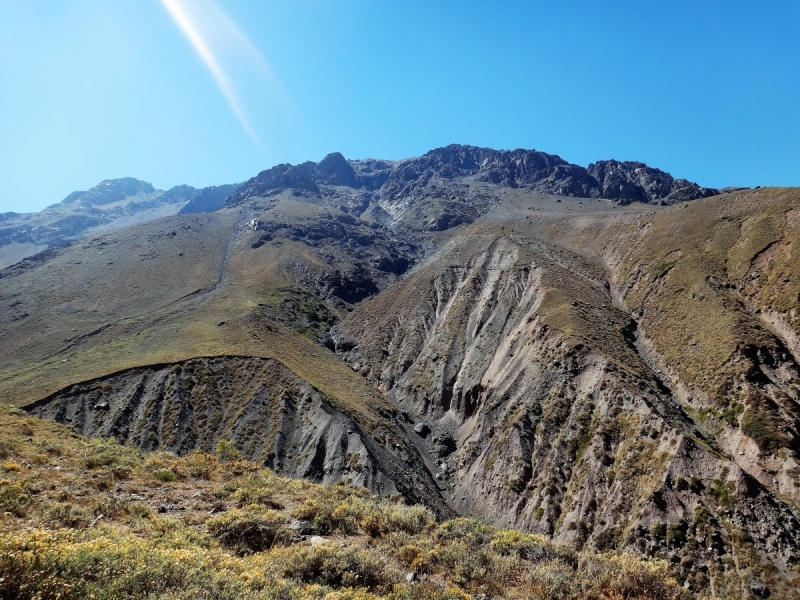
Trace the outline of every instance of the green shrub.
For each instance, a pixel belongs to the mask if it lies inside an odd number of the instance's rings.
[[[464,541],[458,540],[437,549],[434,554],[434,561],[440,567],[445,569],[451,579],[458,585],[465,586],[476,584],[491,591],[492,595],[501,593],[510,574],[519,571],[519,558],[515,556],[503,556],[495,553],[485,547],[473,547]]]
[[[494,552],[504,556],[517,556],[523,559],[535,562],[541,562],[555,560],[574,566],[577,562],[577,554],[569,545],[555,543],[542,536],[521,532],[517,530],[505,529],[496,532],[491,539],[490,546]]]
[[[177,476],[170,470],[165,469],[159,470],[153,473],[154,478],[160,481],[165,482],[173,482],[177,480]]]
[[[315,532],[324,535],[335,532],[347,534],[355,533],[360,529],[360,525],[373,502],[369,502],[372,498],[371,494],[365,489],[358,490],[347,485],[336,485],[317,489],[300,505],[293,512],[293,516],[299,519],[311,521]]]
[[[217,458],[222,462],[232,462],[240,459],[240,453],[231,440],[220,440],[217,444],[214,452]]]
[[[681,546],[686,543],[686,536],[688,529],[688,524],[684,519],[675,524],[667,525],[666,539],[669,544]]]
[[[475,518],[463,517],[446,521],[439,526],[438,533],[439,539],[450,540],[463,540],[467,542],[471,545],[481,545],[487,543],[495,531],[493,527]]]
[[[384,562],[377,557],[352,547],[343,547],[330,544],[319,546],[294,546],[278,552],[275,557],[281,566],[282,575],[305,582],[332,586],[365,587],[373,589],[390,583],[391,579],[386,571]]]
[[[573,570],[565,565],[556,563],[536,565],[531,569],[525,572],[525,579],[532,593],[532,597],[553,600],[580,598],[580,581]]]
[[[89,470],[105,466],[133,467],[138,463],[138,457],[136,451],[120,445],[118,441],[114,438],[105,439],[99,438],[90,441],[89,446],[89,452],[83,461],[84,467]]]
[[[276,491],[275,486],[275,478],[267,479],[251,479],[239,484],[226,484],[221,491],[220,496],[225,497],[229,497],[236,502],[239,507],[255,504],[261,505],[276,509],[282,509],[283,507],[274,497]]]
[[[80,529],[88,527],[92,520],[91,516],[81,508],[75,506],[70,503],[56,503],[50,509],[47,514],[48,520],[60,527],[64,527],[74,529]]]
[[[713,498],[714,497],[718,505],[725,507],[729,507],[733,505],[734,501],[732,493],[733,482],[726,482],[719,479],[713,479],[711,489],[710,487],[709,492]]]
[[[257,584],[251,587],[246,577],[242,577],[244,565],[226,562],[223,557],[215,558],[202,548],[178,549],[156,545],[133,536],[114,536],[83,539],[70,532],[36,531],[22,534],[0,534],[0,598],[13,598],[17,600],[76,600],[87,598],[102,600],[158,598],[164,600],[184,600],[200,598],[220,600],[264,599],[288,596],[279,589],[273,590],[275,594],[259,593]]]
[[[315,532],[322,534],[338,533],[353,534],[362,531],[373,537],[383,536],[391,532],[419,533],[435,526],[435,518],[431,512],[422,506],[408,506],[379,500],[365,489],[356,489],[342,484],[318,489],[305,501],[292,512],[296,518],[311,521]]]
[[[656,522],[651,525],[650,530],[650,536],[656,539],[663,539],[666,535],[667,528],[665,523]]]
[[[290,532],[285,526],[285,518],[279,512],[257,505],[252,505],[239,509],[233,509],[211,519],[207,523],[209,533],[224,545],[235,550],[240,554],[263,551],[287,542],[290,538]]]
[[[0,481],[0,512],[11,512],[18,513],[22,512],[29,499],[20,483],[4,479]]]
[[[409,534],[416,535],[435,526],[436,522],[434,515],[425,507],[418,505],[411,506],[399,505],[388,505],[388,514],[389,530],[404,532]]]
[[[200,451],[194,451],[177,460],[176,471],[181,477],[187,477],[196,479],[209,480],[217,465],[217,460],[213,455],[204,453]]]

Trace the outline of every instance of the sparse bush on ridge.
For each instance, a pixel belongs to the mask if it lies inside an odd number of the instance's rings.
[[[90,470],[105,466],[111,466],[130,467],[136,465],[139,459],[139,455],[137,451],[120,445],[116,439],[112,437],[110,438],[97,438],[90,441],[87,455],[84,458],[83,464],[85,468]]]
[[[240,455],[239,451],[235,446],[233,442],[229,440],[220,440],[215,447],[215,454],[220,461],[225,462],[232,462],[240,459]]]
[[[214,517],[207,522],[209,533],[224,545],[242,554],[249,552],[258,552],[270,549],[274,546],[289,543],[290,533],[286,526],[286,519],[280,512],[257,505],[250,505],[243,508],[232,509],[219,516]]]
[[[364,489],[358,490],[344,485],[335,485],[320,488],[309,498],[294,510],[293,515],[297,518],[311,521],[316,532],[322,534],[338,533],[351,534],[362,532],[375,538],[391,532],[401,531],[413,534],[420,533],[436,524],[432,513],[421,506],[407,506],[379,500]]]
[[[177,477],[171,470],[166,469],[160,470],[153,473],[154,478],[160,481],[165,482],[173,482],[177,480]]]
[[[314,583],[331,586],[364,587],[374,590],[379,586],[384,586],[393,582],[392,576],[385,571],[386,563],[376,556],[355,548],[328,544],[316,547],[302,546],[294,546],[276,552],[271,555],[280,566],[282,575],[308,583]]]

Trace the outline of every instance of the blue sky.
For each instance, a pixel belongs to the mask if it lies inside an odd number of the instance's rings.
[[[503,148],[536,148],[584,165],[599,159],[639,160],[708,186],[800,185],[800,3],[795,1],[623,2],[351,1],[133,0],[0,0],[0,211],[35,211],[106,178],[135,176],[163,189],[182,183],[199,186],[241,181],[276,163],[316,160],[335,150],[350,158],[405,158],[452,142]]]

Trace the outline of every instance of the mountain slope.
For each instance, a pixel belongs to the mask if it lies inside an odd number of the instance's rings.
[[[712,222],[741,221],[743,230],[727,238],[720,253],[746,266],[772,243],[790,244],[797,230],[781,217],[800,206],[797,191],[766,190],[736,194],[658,211],[641,208],[614,214],[578,207],[568,216],[565,210],[510,199],[453,239],[446,248],[414,273],[347,317],[342,325],[360,344],[344,356],[399,405],[418,418],[432,452],[440,454],[440,475],[453,495],[447,497],[459,512],[476,512],[500,523],[526,528],[595,549],[636,548],[645,554],[667,556],[681,565],[681,576],[719,593],[736,590],[749,575],[740,566],[779,565],[789,577],[798,557],[798,477],[796,361],[769,323],[733,303],[715,300],[687,315],[675,295],[706,296],[736,287],[716,281],[707,239],[716,240]],[[762,219],[775,220],[768,236],[753,241]],[[717,570],[716,559],[734,556],[737,571]],[[783,283],[791,260],[787,252],[784,268],[766,277]],[[443,436],[456,442],[446,454],[440,448]],[[755,281],[744,266],[739,266],[741,281]]]
[[[554,593],[565,599],[616,597],[675,600],[689,597],[671,576],[666,561],[642,561],[630,555],[604,556],[583,552],[520,531],[498,530],[475,519],[461,518],[438,523],[427,509],[378,498],[351,486],[322,486],[295,479],[281,478],[259,464],[240,459],[225,441],[212,453],[193,453],[180,457],[167,452],[143,453],[107,440],[89,440],[56,423],[38,420],[0,403],[0,584],[0,597],[21,600],[52,598],[217,598],[264,600],[279,598],[337,598],[353,600],[406,599],[463,600],[482,594],[512,598],[547,599]]]
[[[124,178],[104,181],[87,191],[74,191],[63,200],[37,213],[4,213],[0,222],[0,269],[16,263],[39,252],[102,233],[169,215],[216,210],[237,186],[233,185],[215,186],[199,190],[187,185],[176,186],[166,191],[157,190],[149,183],[132,178]]]
[[[685,182],[639,164],[610,162],[584,169],[536,151],[501,152],[451,146],[405,162],[348,161],[336,153],[317,163],[277,166],[244,183],[216,212],[169,216],[50,251],[0,271],[0,393],[4,400],[92,435],[112,435],[145,451],[207,449],[230,437],[243,455],[286,475],[330,483],[342,480],[425,504],[439,515],[476,514],[499,526],[514,525],[592,551],[623,549],[669,560],[677,577],[694,591],[724,598],[766,583],[774,597],[790,597],[799,553],[798,342],[795,242],[800,195],[796,189],[746,190],[693,199]],[[585,197],[565,195],[581,180]]]

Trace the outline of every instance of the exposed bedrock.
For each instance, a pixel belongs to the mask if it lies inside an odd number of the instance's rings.
[[[438,262],[421,269],[395,287],[393,291],[357,308],[343,325],[360,344],[344,356],[416,420],[425,423],[437,436],[449,435],[455,442],[455,450],[439,458],[439,477],[449,491],[447,498],[460,513],[479,513],[496,524],[517,526],[594,549],[631,548],[643,554],[666,556],[700,584],[715,572],[708,564],[734,552],[769,553],[769,560],[790,569],[800,553],[800,527],[794,507],[740,468],[703,432],[639,351],[634,320],[612,302],[607,283],[593,269],[563,269],[542,247],[535,250],[500,236],[480,248],[479,231]],[[431,448],[430,435],[421,442]]]
[[[412,445],[403,440],[404,430],[398,425],[387,448],[377,442],[369,431],[276,360],[246,357],[196,358],[175,364],[148,366],[73,385],[26,408],[30,414],[70,425],[86,436],[112,436],[124,443],[147,451],[161,449],[183,454],[193,450],[212,452],[219,440],[233,440],[243,457],[268,466],[280,474],[328,484],[344,481],[385,496],[400,494],[409,501],[427,504],[443,515],[450,514],[436,491],[436,486]]]

